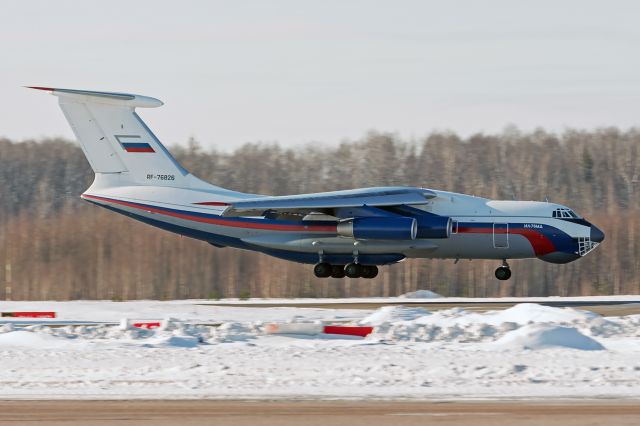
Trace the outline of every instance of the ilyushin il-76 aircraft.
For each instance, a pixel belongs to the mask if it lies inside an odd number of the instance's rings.
[[[37,87],[30,87],[50,92],[59,98],[59,104],[95,174],[94,183],[80,196],[85,200],[159,228],[206,242],[216,247],[232,247],[256,251],[286,260],[314,265],[313,272],[318,277],[375,278],[378,273],[378,266],[393,264],[408,258],[449,259],[493,259],[501,262],[495,272],[497,280],[508,280],[511,275],[508,259],[536,258],[553,263],[567,263],[581,258],[596,248],[605,238],[602,231],[567,207],[549,202],[497,200],[419,187],[390,186],[284,196],[248,194],[225,189],[203,181],[191,174],[178,163],[136,113],[136,108],[159,107],[164,103],[154,98],[132,94]]]

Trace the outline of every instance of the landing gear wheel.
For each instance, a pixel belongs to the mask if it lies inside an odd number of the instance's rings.
[[[499,280],[508,280],[511,276],[511,271],[509,267],[501,266],[496,269],[495,274],[496,278]]]
[[[358,278],[362,276],[362,266],[358,264],[354,263],[350,263],[345,266],[344,271],[345,271],[345,275],[350,278]]]
[[[373,265],[363,265],[362,268],[362,272],[361,276],[367,279],[371,279],[375,278],[378,274],[378,270],[377,266]]]
[[[319,263],[314,266],[314,273],[316,277],[321,278],[326,278],[332,275],[332,266],[328,263],[324,262],[320,263]]]
[[[332,269],[331,276],[333,278],[344,278],[345,276],[345,269],[344,265],[332,265]]]

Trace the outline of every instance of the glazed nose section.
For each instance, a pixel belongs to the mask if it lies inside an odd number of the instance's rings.
[[[596,243],[600,243],[604,240],[605,236],[603,232],[597,227],[595,225],[591,225],[590,236],[591,241]]]

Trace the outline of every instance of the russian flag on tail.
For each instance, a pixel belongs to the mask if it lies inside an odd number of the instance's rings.
[[[149,143],[139,141],[142,138],[138,135],[114,135],[122,147],[126,152],[135,153],[151,153],[155,152]]]
[[[122,147],[128,152],[136,152],[134,153],[148,152],[152,153],[155,152],[151,146],[147,143],[121,143]]]

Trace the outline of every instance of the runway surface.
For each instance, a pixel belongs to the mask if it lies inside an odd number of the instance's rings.
[[[0,401],[0,425],[25,425],[52,426],[69,425],[98,426],[114,425],[131,426],[193,426],[197,425],[270,426],[328,426],[374,426],[383,425],[406,426],[436,424],[453,426],[462,425],[487,426],[492,425],[513,426],[585,426],[590,425],[625,426],[636,426],[640,417],[640,404],[636,401],[601,401],[471,402],[403,402],[371,401],[264,402],[246,401],[216,401],[198,400],[132,401]]]
[[[377,309],[384,306],[399,305],[424,308],[433,311],[457,308],[463,308],[468,311],[483,312],[491,310],[505,310],[523,301],[505,302],[489,302],[485,301],[469,302],[458,302],[434,300],[417,301],[413,300],[401,300],[374,302],[370,301],[364,302],[350,302],[343,299],[342,301],[313,303],[313,302],[298,303],[294,301],[290,302],[282,301],[274,303],[244,303],[240,302],[234,303],[201,303],[204,305],[261,308],[286,307],[332,309]],[[619,316],[640,314],[640,299],[632,301],[559,301],[547,300],[541,301],[535,300],[527,303],[537,303],[541,305],[555,307],[568,307],[590,311],[603,316]]]

